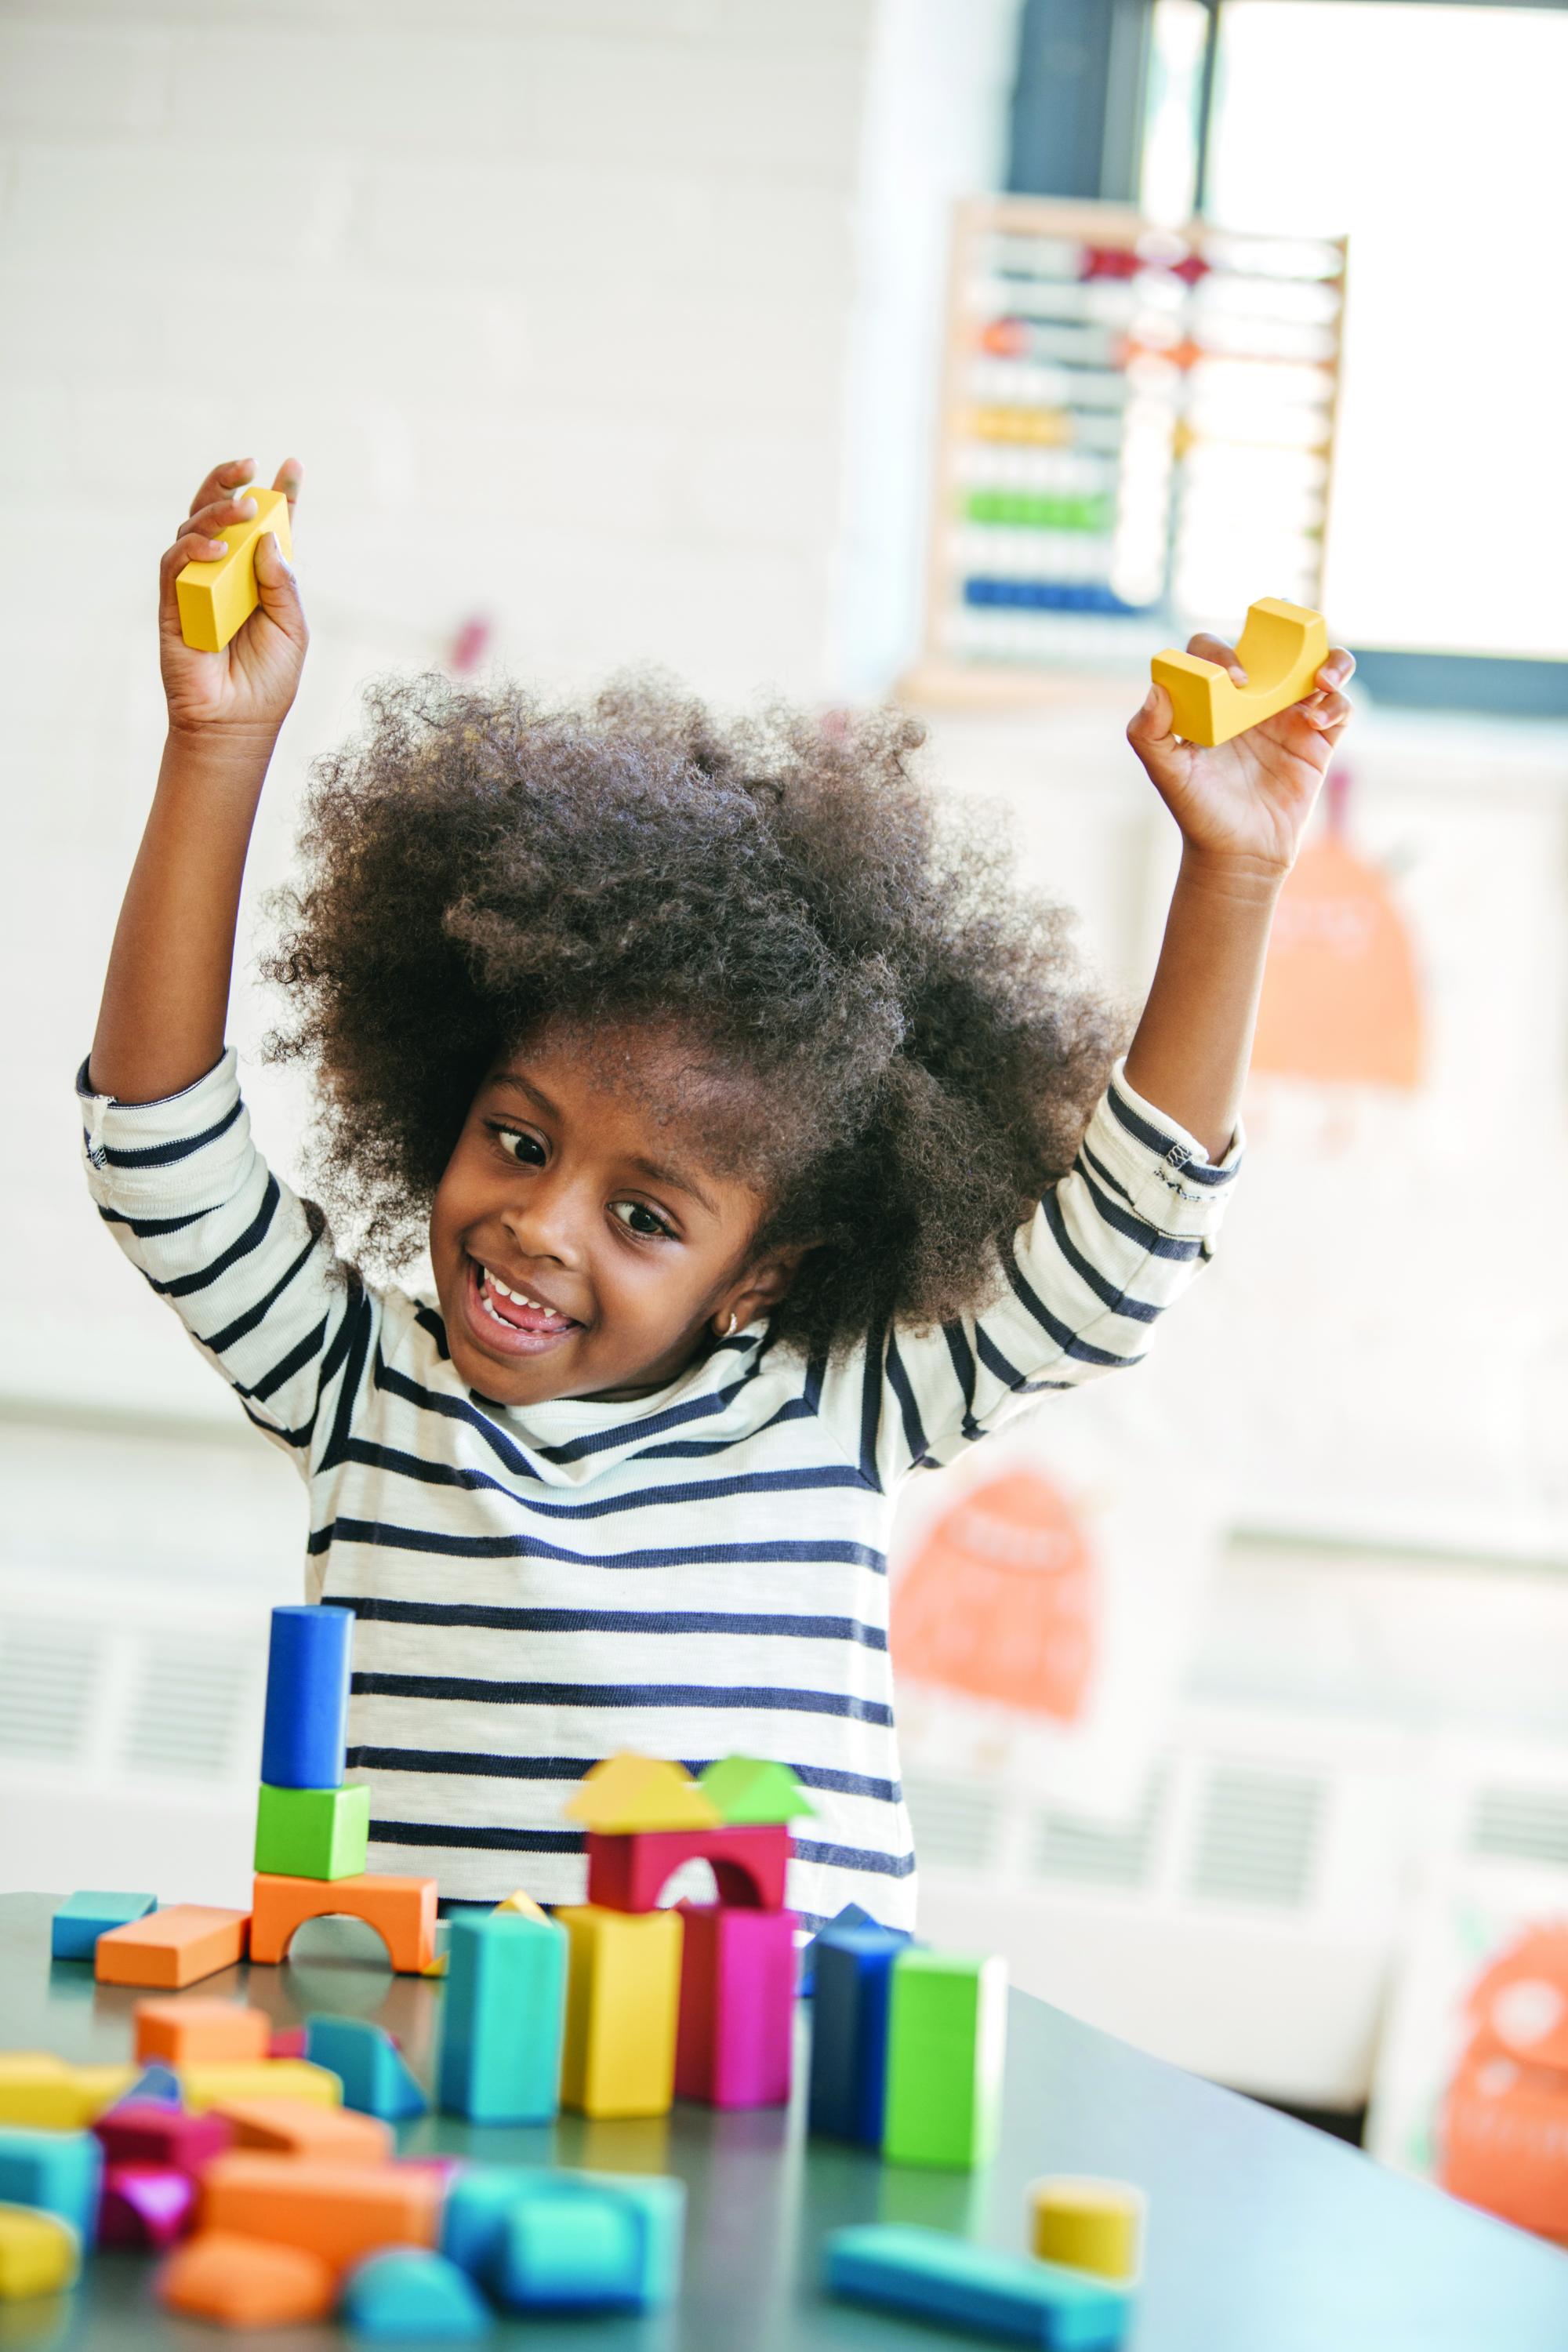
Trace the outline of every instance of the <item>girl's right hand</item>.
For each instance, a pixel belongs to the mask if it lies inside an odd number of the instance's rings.
[[[241,736],[275,735],[294,701],[309,635],[294,578],[271,532],[258,541],[255,559],[259,604],[224,649],[216,653],[191,648],[182,638],[175,587],[176,576],[187,562],[215,561],[225,550],[225,528],[255,512],[254,504],[235,496],[253,478],[251,460],[220,464],[207,475],[160,567],[160,657],[171,732],[217,737],[222,730]],[[298,461],[286,459],[273,485],[288,498],[290,527],[301,474]]]

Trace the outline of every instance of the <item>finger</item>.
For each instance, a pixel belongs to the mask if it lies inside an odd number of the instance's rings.
[[[256,575],[259,602],[266,615],[292,638],[302,644],[308,635],[294,574],[281,553],[275,533],[268,531],[257,540]]]
[[[189,511],[193,514],[249,480],[254,469],[254,459],[242,458],[225,462],[214,467],[205,478],[192,499]]]
[[[1246,683],[1247,673],[1238,661],[1235,647],[1210,633],[1198,633],[1190,639],[1186,649],[1189,655],[1200,659],[1215,663],[1226,670],[1237,683]]]
[[[254,498],[223,498],[194,511],[176,527],[176,536],[195,531],[209,537],[222,536],[227,526],[252,519],[258,510]]]
[[[1304,716],[1322,733],[1334,732],[1344,725],[1352,716],[1352,707],[1347,698],[1337,692],[1330,692],[1312,698],[1310,702],[1300,706]]]
[[[186,530],[180,535],[163,556],[160,566],[161,577],[172,580],[187,562],[216,561],[227,552],[228,541],[220,536],[216,537],[198,531]]]
[[[1173,741],[1173,708],[1167,689],[1156,683],[1151,685],[1142,704],[1127,726],[1127,739],[1142,755]]]
[[[286,496],[291,530],[293,526],[296,502],[302,479],[303,469],[300,461],[292,457],[284,458],[276,475],[272,488]]]
[[[1324,663],[1316,675],[1317,684],[1331,689],[1342,688],[1353,675],[1356,667],[1354,656],[1345,647],[1331,648]]]

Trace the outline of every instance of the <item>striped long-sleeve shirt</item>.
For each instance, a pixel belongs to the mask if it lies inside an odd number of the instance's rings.
[[[495,1898],[521,1883],[546,1903],[582,1898],[582,1841],[563,1809],[590,1763],[622,1747],[702,1764],[735,1751],[789,1763],[816,1809],[798,1827],[789,1900],[813,1922],[854,1900],[890,1925],[913,1925],[915,1858],[900,1788],[889,1654],[886,1548],[895,1490],[910,1469],[945,1463],[1024,1400],[1138,1360],[1157,1318],[1208,1256],[1241,1147],[1219,1164],[1115,1076],[1068,1172],[1001,1255],[994,1301],[981,1314],[926,1334],[894,1328],[833,1360],[808,1360],[757,1325],[716,1346],[660,1392],[625,1402],[569,1398],[514,1410],[479,1399],[454,1370],[440,1315],[430,1299],[368,1286],[254,1147],[232,1054],[176,1098],[130,1106],[79,1087],[89,1191],[119,1244],[234,1390],[250,1421],[296,1461],[310,1495],[306,1591],[356,1613],[347,1771],[372,1788],[372,1867],[438,1875],[443,1895]]]

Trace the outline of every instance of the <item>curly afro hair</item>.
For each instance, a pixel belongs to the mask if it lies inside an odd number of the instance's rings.
[[[794,1287],[773,1315],[776,1336],[818,1350],[846,1346],[893,1318],[925,1328],[981,1307],[998,1283],[997,1245],[1069,1164],[1122,1037],[1123,1018],[1084,978],[1063,909],[1018,892],[999,844],[947,822],[908,763],[923,730],[892,710],[826,720],[782,708],[729,721],[661,683],[621,680],[581,705],[550,708],[510,685],[484,692],[428,675],[373,687],[362,735],[315,766],[301,839],[302,879],[279,900],[284,929],[262,970],[289,992],[289,1013],[268,1051],[312,1065],[324,1115],[314,1174],[332,1213],[369,1263],[394,1269],[419,1248],[433,1195],[478,1087],[500,1054],[548,1023],[674,1025],[709,1070],[743,1078],[750,1112],[731,1162],[767,1202],[754,1249],[805,1248]]]

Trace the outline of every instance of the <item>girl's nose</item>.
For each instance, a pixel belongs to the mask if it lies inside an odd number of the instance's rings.
[[[580,1227],[582,1210],[568,1185],[536,1180],[530,1184],[526,1199],[506,1208],[501,1219],[521,1256],[574,1267],[582,1259]]]

